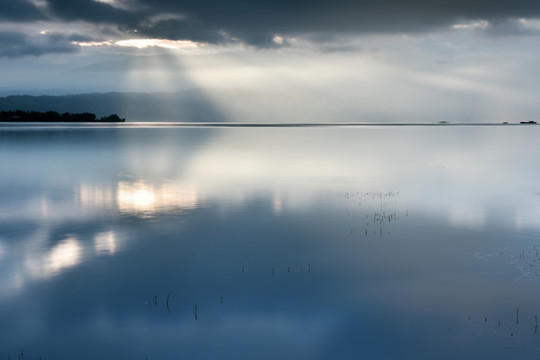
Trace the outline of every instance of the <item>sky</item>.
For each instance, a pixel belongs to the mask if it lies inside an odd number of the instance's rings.
[[[431,120],[463,122],[533,121],[540,108],[535,96],[540,90],[537,79],[540,74],[540,3],[522,0],[514,1],[417,0],[413,1],[388,0],[376,1],[323,0],[276,1],[80,0],[0,0],[0,96],[19,94],[54,95],[119,91],[142,92],[171,92],[194,88],[209,89],[247,90],[262,96],[266,94],[285,96],[306,107],[317,104],[317,112],[334,119],[349,119],[357,113],[370,120]]]

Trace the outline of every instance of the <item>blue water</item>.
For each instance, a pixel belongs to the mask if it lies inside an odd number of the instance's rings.
[[[540,189],[540,128],[532,126],[402,127],[365,126],[286,128],[123,126],[98,128],[84,127],[0,127],[0,358],[51,359],[420,359],[537,358],[540,342],[537,318],[540,314]]]

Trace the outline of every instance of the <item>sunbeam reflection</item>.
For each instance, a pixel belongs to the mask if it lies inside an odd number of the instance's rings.
[[[143,181],[132,182],[122,181],[118,183],[116,200],[118,208],[120,212],[144,217],[152,217],[159,213],[170,212],[176,210],[196,209],[199,199],[198,194],[196,189],[192,187],[185,187],[172,183],[167,183],[159,185],[150,184]]]

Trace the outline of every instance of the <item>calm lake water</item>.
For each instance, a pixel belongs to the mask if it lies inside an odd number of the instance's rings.
[[[540,126],[361,127],[263,128],[183,127],[0,129],[0,359],[130,359],[510,359],[538,359],[540,348],[540,205]]]

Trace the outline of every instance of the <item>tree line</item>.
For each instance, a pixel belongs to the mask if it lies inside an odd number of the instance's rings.
[[[125,118],[121,118],[116,114],[112,114],[108,116],[104,116],[98,119],[95,114],[86,112],[80,113],[71,113],[65,112],[61,114],[55,111],[40,112],[36,111],[28,111],[16,110],[14,111],[0,111],[0,122],[125,122]]]

